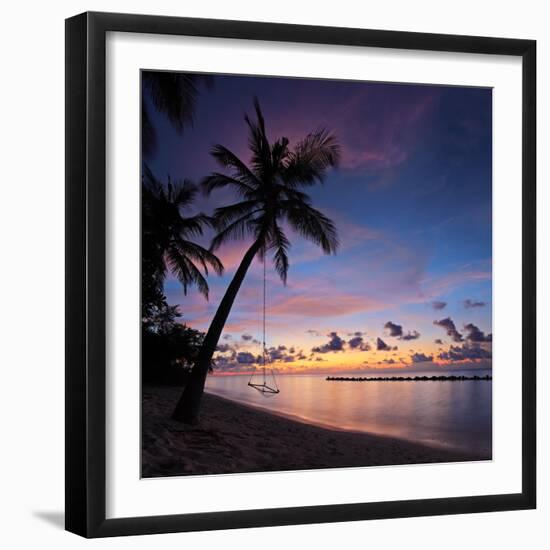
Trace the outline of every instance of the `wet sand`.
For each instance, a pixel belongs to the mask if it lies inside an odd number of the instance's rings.
[[[200,423],[196,426],[188,426],[169,419],[180,393],[180,388],[147,386],[143,389],[142,412],[142,477],[216,474],[390,465],[481,460],[491,460],[490,455],[436,448],[399,439],[371,434],[330,430],[273,414],[206,393],[203,398]]]

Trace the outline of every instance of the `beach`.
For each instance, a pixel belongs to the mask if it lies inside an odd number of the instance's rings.
[[[199,426],[187,426],[169,418],[181,391],[178,387],[144,386],[142,396],[142,477],[219,474],[330,468],[337,468],[482,460],[491,460],[490,452],[473,453],[434,447],[401,439],[372,434],[333,430],[291,419],[207,393],[204,394]]]

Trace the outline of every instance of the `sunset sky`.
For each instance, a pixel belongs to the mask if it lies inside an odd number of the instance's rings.
[[[223,144],[247,162],[247,130],[243,117],[252,111],[254,95],[260,100],[270,140],[285,136],[293,143],[321,126],[335,133],[342,147],[342,165],[328,173],[325,183],[307,189],[315,206],[335,222],[341,243],[337,256],[324,256],[320,249],[288,230],[291,243],[288,283],[285,288],[268,262],[267,347],[279,372],[329,372],[379,368],[402,368],[420,370],[435,367],[491,367],[492,253],[492,195],[491,191],[492,137],[492,97],[489,89],[390,84],[263,77],[214,76],[212,86],[200,86],[193,126],[179,135],[163,116],[150,109],[158,135],[158,148],[154,156],[145,160],[160,180],[187,178],[197,183],[212,171],[221,171],[208,152],[215,143]],[[257,260],[247,275],[222,336],[217,357],[218,372],[250,371],[261,351],[262,266]],[[216,251],[227,269],[223,277],[209,276],[210,298],[208,302],[192,287],[185,298],[180,283],[170,277],[164,288],[170,304],[181,304],[182,322],[205,331],[249,242],[231,242]],[[200,196],[190,214],[201,211],[210,215],[214,208],[237,200],[227,191],[217,191],[208,198]],[[201,242],[208,246],[210,233]]]

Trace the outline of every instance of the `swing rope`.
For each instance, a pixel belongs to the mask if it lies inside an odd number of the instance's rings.
[[[266,258],[264,250],[263,261],[263,304],[262,311],[263,317],[262,321],[263,335],[262,339],[263,355],[263,384],[266,385],[266,321]]]
[[[268,393],[272,395],[279,393],[278,385],[273,370],[272,375],[274,387],[270,387],[267,383],[266,362],[267,364],[266,331],[266,298],[267,294],[266,261],[265,249],[263,255],[263,285],[262,308],[262,384],[257,384],[253,383],[255,371],[253,371],[248,381],[248,385],[261,392],[265,397]]]

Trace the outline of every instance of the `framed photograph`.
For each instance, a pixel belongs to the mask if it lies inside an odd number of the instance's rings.
[[[528,40],[85,12],[66,21],[66,529],[86,537],[98,537],[524,509],[535,508],[535,348],[535,182],[536,44]]]

